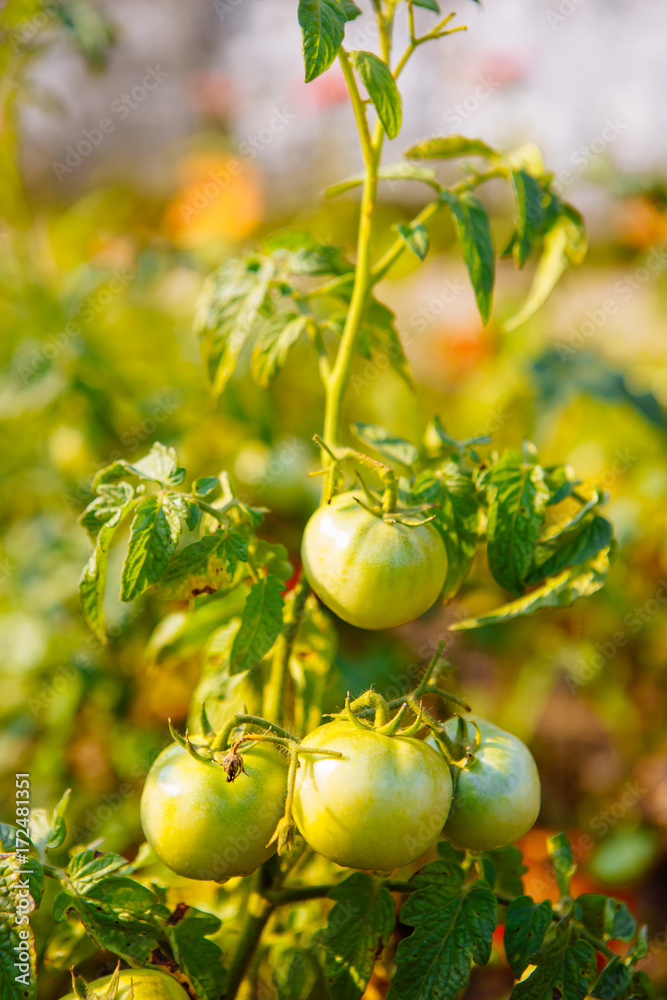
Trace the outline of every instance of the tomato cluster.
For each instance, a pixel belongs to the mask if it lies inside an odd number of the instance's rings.
[[[532,755],[521,741],[485,720],[471,715],[467,724],[471,748],[478,728],[478,745],[474,752],[463,747],[458,762],[446,757],[440,742],[431,736],[424,740],[404,735],[394,735],[340,718],[311,732],[307,738],[308,751],[297,770],[293,806],[295,823],[307,843],[318,853],[342,866],[389,873],[414,861],[433,845],[442,832],[457,844],[479,852],[506,845],[525,833],[535,823],[540,805],[540,781]],[[283,809],[287,786],[287,762],[281,750],[263,742],[242,751],[243,770],[232,776],[214,760],[197,760],[176,743],[159,756],[149,773],[142,798],[141,815],[145,836],[161,860],[172,870],[189,878],[222,880],[252,872],[277,849],[270,841]],[[456,719],[445,724],[443,739],[456,740]],[[320,750],[332,756],[318,756]]]
[[[368,691],[362,716],[374,713],[373,723],[354,714],[348,701],[344,713],[309,734],[304,745],[267,732],[242,736],[225,757],[225,742],[174,743],[159,756],[148,775],[141,802],[141,817],[146,838],[162,861],[177,874],[197,879],[222,880],[250,873],[293,838],[294,824],[313,850],[341,866],[386,873],[414,862],[443,834],[459,845],[478,852],[510,844],[534,825],[540,806],[540,784],[535,762],[523,742],[475,715],[451,720],[443,726],[428,715],[429,736],[419,740],[423,712],[414,699],[410,704],[417,716],[411,728],[398,729],[405,706],[390,721],[387,703],[376,693]],[[405,524],[397,514],[367,507],[363,493],[349,492],[336,496],[312,516],[304,532],[302,555],[306,577],[320,598],[345,621],[370,629],[388,628],[418,617],[436,600],[445,580],[447,561],[442,537],[430,523]]]

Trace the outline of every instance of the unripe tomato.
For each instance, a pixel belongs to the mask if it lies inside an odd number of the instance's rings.
[[[427,850],[440,834],[451,804],[452,786],[450,774],[445,759],[421,740],[399,736],[386,736],[370,729],[362,730],[348,722],[336,720],[309,733],[304,742],[310,748],[326,749],[343,753],[342,759],[303,757],[297,774],[293,813],[297,826],[307,842],[318,853],[342,866],[388,873],[413,861]]]
[[[444,831],[449,838],[463,847],[481,851],[495,849],[511,843],[524,834],[534,825],[540,810],[540,780],[536,764],[529,750],[521,740],[484,719],[474,716],[466,716],[466,720],[474,720],[480,729],[481,745],[474,755],[458,773],[451,810]],[[445,724],[448,735],[454,740],[457,726],[456,718]],[[474,728],[469,724],[468,729],[471,742],[474,736]]]
[[[414,528],[397,522],[391,523],[371,514],[357,503],[355,498],[365,500],[361,492],[346,492],[335,497],[312,515],[305,528],[302,544],[302,561],[308,581],[321,600],[342,619],[361,628],[384,629],[400,625],[419,617],[436,601],[444,584],[447,562],[444,544],[437,530],[429,523]]]
[[[222,880],[251,873],[274,853],[276,845],[266,846],[282,813],[286,794],[287,758],[272,745],[255,745],[242,753],[245,771],[229,782],[224,768],[215,762],[196,760],[176,742],[162,752],[150,769],[141,797],[141,823],[147,840],[163,863],[173,871],[189,878],[205,880]]]
[[[158,970],[148,969],[130,969],[121,971],[115,1000],[150,1000],[188,1000],[188,995],[175,978]],[[98,979],[88,984],[88,989],[96,993],[99,997],[103,996],[111,981],[112,975]],[[75,1000],[75,993],[70,993],[62,1000]]]

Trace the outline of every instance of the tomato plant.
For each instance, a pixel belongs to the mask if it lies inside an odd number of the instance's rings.
[[[397,138],[402,122],[401,72],[420,47],[453,33],[453,13],[418,34],[415,19],[440,14],[436,0],[378,0],[370,8],[379,52],[346,47],[346,29],[362,12],[352,0],[298,0],[307,83],[338,61],[358,128],[363,171],[328,188],[326,198],[360,192],[356,253],[351,261],[343,248],[299,230],[281,230],[241,257],[223,260],[203,285],[195,319],[211,399],[215,402],[248,366],[257,389],[270,389],[298,343],[310,350],[322,383],[323,431],[312,439],[323,491],[302,535],[303,574],[294,574],[297,546],[276,541],[261,498],[284,502],[295,484],[279,465],[271,484],[254,482],[256,451],[238,465],[255,495],[240,494],[227,469],[189,476],[174,448],[157,442],[140,458],[116,455],[93,477],[93,497],[79,520],[92,546],[79,586],[82,613],[98,645],[109,645],[107,578],[117,566],[121,603],[168,607],[146,645],[152,669],[183,647],[203,667],[198,681],[185,671],[178,679],[192,691],[189,724],[147,770],[141,806],[145,843],[130,862],[93,838],[67,845],[66,792],[49,819],[33,822],[17,796],[17,824],[1,826],[2,949],[18,958],[19,977],[3,952],[3,1000],[34,1000],[35,940],[28,916],[46,899],[56,924],[50,953],[89,957],[105,950],[132,967],[109,985],[115,997],[135,975],[138,1000],[154,995],[213,1000],[267,996],[261,976],[290,959],[280,997],[360,999],[380,959],[390,1000],[453,1000],[467,986],[473,967],[489,963],[496,924],[505,924],[504,945],[516,1000],[650,998],[652,988],[637,964],[647,953],[647,939],[623,902],[597,894],[573,895],[574,851],[563,833],[548,839],[558,903],[534,901],[523,893],[521,852],[511,843],[530,829],[539,811],[540,782],[531,753],[517,738],[475,715],[451,686],[444,639],[429,645],[412,687],[388,699],[375,689],[344,699],[336,641],[338,618],[358,629],[380,630],[411,622],[458,594],[475,560],[505,594],[499,606],[449,622],[446,633],[468,633],[591,596],[603,586],[616,547],[602,486],[577,480],[568,462],[543,464],[529,440],[500,452],[488,434],[458,439],[435,413],[414,442],[391,428],[355,421],[350,390],[357,366],[371,359],[412,388],[412,376],[395,316],[382,299],[382,283],[400,258],[426,259],[435,218],[450,218],[483,326],[491,322],[497,253],[481,190],[489,182],[507,183],[514,207],[505,254],[521,270],[531,254],[539,258],[527,296],[514,315],[493,322],[508,333],[530,320],[567,267],[581,263],[587,249],[583,219],[561,195],[533,146],[506,151],[465,136],[432,136],[412,145],[398,163],[382,163],[384,140]],[[378,210],[380,182],[416,182],[426,197],[415,217],[383,235]],[[397,19],[402,18],[409,42],[397,58],[392,48]],[[88,992],[75,976],[76,997]]]
[[[332,498],[330,503],[319,508],[305,526],[301,552],[305,575],[319,598],[333,611],[346,621],[361,628],[372,629],[390,628],[415,619],[432,606],[442,590],[446,573],[446,556],[443,542],[437,531],[430,523],[414,526],[401,524],[394,511],[375,510],[365,505],[363,493],[346,492]]]
[[[518,839],[534,825],[540,811],[540,782],[536,764],[529,750],[518,738],[483,719],[470,715],[465,719],[463,732],[457,734],[456,720],[450,720],[445,727],[445,736],[449,738],[450,753],[454,761],[455,793],[451,811],[445,825],[445,834],[458,845],[477,851],[487,851],[506,846]],[[437,742],[430,736],[429,742]]]
[[[102,1000],[185,1000],[187,993],[174,977],[156,969],[130,969],[122,971],[118,970],[115,974],[100,978],[90,983],[86,983],[78,976],[74,976],[74,991],[66,996],[63,1000],[85,1000],[96,996]]]
[[[235,876],[252,874],[276,849],[267,845],[283,810],[286,791],[287,763],[283,755],[273,747],[259,746],[247,750],[243,757],[243,780],[229,782],[230,770],[221,763],[195,756],[176,742],[161,753],[147,775],[141,801],[141,822],[147,840],[158,856],[172,870],[189,878],[222,880]]]
[[[424,854],[437,838],[447,817],[451,801],[451,778],[443,757],[434,756],[425,742],[391,731],[392,720],[375,729],[361,728],[343,720],[320,727],[308,735],[309,746],[340,752],[341,759],[311,757],[297,774],[294,813],[297,827],[308,844],[318,853],[344,867],[380,870],[390,874]]]

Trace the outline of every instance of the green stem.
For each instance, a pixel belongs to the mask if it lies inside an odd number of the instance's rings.
[[[377,198],[378,169],[384,132],[378,121],[372,140],[369,133],[364,103],[361,99],[349,58],[346,52],[341,48],[339,57],[350,95],[359,131],[365,167],[365,175],[362,193],[357,249],[357,259],[350,305],[336,359],[326,385],[326,399],[324,429],[324,440],[333,448],[340,446],[342,412],[342,405],[358,340],[372,287],[371,276],[371,242],[373,215]],[[334,471],[328,455],[323,451],[323,462],[330,467],[323,484],[323,500],[328,500],[332,496],[334,487]],[[386,29],[383,20],[379,18],[381,33],[384,40]]]
[[[306,600],[311,591],[304,573],[295,588],[292,606],[286,617],[282,632],[276,643],[273,655],[269,681],[265,691],[264,716],[281,724],[284,716],[284,706],[286,682],[290,656],[299,627],[304,613]]]
[[[255,873],[250,894],[248,900],[244,922],[238,942],[228,968],[226,1000],[235,1000],[237,994],[253,956],[263,931],[275,907],[269,900],[263,890],[263,885],[266,875],[263,865]]]
[[[273,733],[277,736],[287,740],[292,739],[289,733],[285,730],[261,717],[247,714],[234,714],[225,725],[218,733],[211,745],[211,751],[215,752],[225,750],[229,744],[232,732],[242,724],[250,724]]]

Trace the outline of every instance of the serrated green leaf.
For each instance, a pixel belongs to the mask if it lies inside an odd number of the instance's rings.
[[[395,227],[401,238],[409,249],[417,256],[420,261],[424,260],[428,252],[429,246],[429,239],[427,229],[421,224],[415,224],[411,226],[399,224]]]
[[[259,337],[253,350],[251,366],[252,374],[257,384],[267,389],[284,366],[288,353],[307,329],[309,320],[307,316],[286,312],[276,314],[265,320],[260,329]]]
[[[515,196],[517,213],[516,232],[516,238],[512,250],[514,258],[519,268],[522,268],[532,249],[535,240],[542,228],[545,218],[544,200],[545,196],[543,188],[539,181],[526,171],[521,169],[516,169],[511,172],[512,184]]]
[[[158,582],[164,573],[175,550],[181,528],[180,520],[171,503],[168,495],[156,495],[143,498],[137,506],[131,529],[127,555],[121,572],[121,601],[131,601],[142,594],[148,587]]]
[[[89,887],[121,868],[127,863],[123,857],[114,853],[106,852],[101,853],[92,849],[86,849],[75,854],[68,867],[67,872],[70,881],[74,889],[79,893],[85,893]]]
[[[564,833],[558,832],[547,839],[547,850],[553,866],[557,884],[561,895],[565,896],[569,894],[570,881],[576,870],[572,848],[568,838]]]
[[[596,515],[592,520],[582,526],[581,530],[573,535],[568,535],[561,546],[542,562],[538,562],[543,550],[536,551],[535,558],[536,563],[526,578],[526,583],[530,585],[548,577],[553,576],[565,569],[582,563],[593,557],[600,550],[609,548],[613,537],[613,525],[603,517]]]
[[[205,365],[211,385],[213,397],[219,396],[234,372],[242,350],[253,330],[267,299],[269,284],[276,270],[273,259],[249,258],[229,260],[210,276],[198,301],[195,328],[199,336]]]
[[[128,962],[146,964],[155,948],[159,946],[164,936],[159,922],[169,916],[169,910],[158,902],[152,891],[129,877],[110,875],[91,883],[83,893],[63,893],[68,899],[67,908],[75,910],[87,933],[101,950],[107,949]],[[64,913],[63,904],[58,909]]]
[[[332,1000],[359,1000],[365,989],[376,959],[390,938],[395,922],[395,905],[391,894],[367,873],[356,872],[330,891],[329,896],[337,902],[330,912],[322,940],[325,950],[325,977]]]
[[[164,446],[160,442],[156,442],[148,454],[133,464],[124,460],[119,460],[98,472],[93,481],[93,489],[102,493],[101,486],[114,483],[126,476],[134,477],[147,482],[155,482],[165,486],[173,486],[180,485],[184,478],[185,470],[179,467],[175,450]]]
[[[590,991],[590,995],[598,1000],[614,1000],[630,988],[630,970],[619,955],[615,955],[608,963],[601,972]]]
[[[79,580],[79,594],[82,611],[85,621],[97,639],[104,645],[108,643],[104,607],[109,550],[117,530],[125,519],[134,508],[136,501],[132,499],[133,491],[122,492],[127,501],[111,512],[97,532],[95,546]]]
[[[428,865],[410,879],[415,889],[402,907],[401,922],[415,928],[410,936],[400,942],[396,958],[396,970],[387,1000],[453,1000],[468,983],[472,961],[484,966],[490,959],[492,937],[496,922],[496,899],[490,888],[482,880],[464,886],[463,853],[451,849],[443,859]]]
[[[443,191],[439,197],[449,206],[453,216],[466,267],[471,281],[480,315],[484,324],[488,322],[490,316],[495,276],[495,253],[486,209],[475,195],[468,193],[458,195],[449,191]]]
[[[203,593],[213,593],[223,588],[228,591],[239,582],[239,576],[235,572],[239,558],[243,553],[247,558],[247,546],[244,539],[237,533],[222,530],[213,533],[185,546],[171,561],[158,583],[152,586],[151,592],[155,597],[165,600],[190,600]]]
[[[546,505],[550,497],[542,469],[538,466],[525,463],[519,451],[511,449],[481,477],[479,485],[487,490],[488,499],[487,550],[489,567],[495,580],[513,594],[521,594],[533,561],[534,553],[544,519]]]
[[[400,130],[402,118],[402,106],[401,97],[395,80],[389,68],[384,61],[372,52],[355,50],[349,53],[351,61],[367,91],[374,106],[379,119],[389,139],[395,138]]]
[[[105,525],[116,523],[119,510],[127,507],[132,499],[134,494],[133,487],[127,483],[122,482],[114,484],[103,484],[99,486],[97,491],[99,495],[90,503],[79,519],[79,523],[86,531],[91,542],[95,543],[101,529]]]
[[[546,302],[560,278],[568,266],[577,266],[583,259],[588,247],[582,218],[571,206],[563,205],[561,215],[545,235],[542,255],[538,264],[528,297],[515,315],[503,324],[504,331],[510,332],[527,322]]]
[[[440,191],[440,186],[437,181],[435,172],[433,168],[419,166],[409,163],[401,162],[380,167],[378,171],[378,181],[415,181],[425,183],[437,190]],[[358,174],[329,186],[324,192],[324,197],[331,198],[362,185],[365,179],[365,174]]]
[[[497,624],[533,613],[544,608],[568,606],[581,597],[589,596],[597,592],[604,585],[609,567],[609,550],[603,550],[594,557],[581,565],[569,568],[558,575],[548,579],[541,585],[524,596],[480,617],[464,619],[449,627],[453,631],[460,631]]]
[[[253,585],[243,611],[241,625],[235,637],[230,660],[229,672],[232,675],[255,668],[270,650],[279,635],[283,625],[283,608],[284,602],[281,593],[283,582],[276,576],[269,574]]]
[[[305,70],[305,81],[310,82],[327,70],[335,59],[344,37],[344,29],[346,21],[356,15],[348,5],[347,9],[337,0],[299,0],[298,11],[298,21],[301,29],[303,54]]]
[[[165,929],[174,957],[180,968],[194,988],[198,1000],[218,1000],[225,993],[226,973],[222,961],[222,953],[220,947],[208,937],[218,931],[221,925],[220,919],[212,914],[181,904],[166,921]]]
[[[513,1000],[552,1000],[557,996],[562,1000],[584,1000],[595,975],[596,959],[594,949],[585,941],[572,936],[570,918],[565,918],[557,925],[555,934],[534,956],[531,963],[537,966],[529,977],[515,985],[512,994]]]
[[[629,911],[625,902],[599,894],[582,894],[575,901],[577,916],[581,921],[586,929],[597,938],[604,940],[612,939],[630,941],[634,938],[637,931],[636,921]]]
[[[433,523],[443,538],[447,555],[447,571],[441,599],[448,600],[458,591],[469,571],[476,551],[479,523],[479,507],[475,485],[469,475],[463,474],[455,463],[449,462],[436,471],[426,469],[418,476],[413,487],[412,498],[414,503],[435,503],[433,511],[436,516]]]
[[[511,844],[485,853],[484,857],[488,858],[493,865],[495,872],[493,886],[496,891],[510,896],[517,897],[523,895],[523,886],[522,877],[529,869],[524,865],[521,850],[514,845]]]
[[[432,138],[421,141],[409,149],[404,155],[409,159],[448,159],[463,156],[482,156],[488,158],[498,158],[500,154],[495,151],[482,141],[461,136],[448,136],[450,137]]]
[[[205,499],[210,496],[219,486],[219,481],[217,477],[200,477],[195,480],[192,485],[192,492],[194,496],[201,499]]]
[[[531,958],[543,945],[546,932],[551,923],[553,910],[549,899],[536,904],[529,896],[522,895],[512,901],[507,908],[504,937],[504,948],[508,963],[516,979],[520,979],[526,969],[531,962]]]
[[[375,350],[386,357],[394,370],[410,389],[414,389],[412,374],[398,333],[394,324],[394,313],[387,307],[373,298],[368,305],[360,340],[366,344],[369,358]],[[351,381],[358,390],[364,382],[363,373],[360,377],[354,374]]]
[[[462,457],[466,451],[472,453],[472,446],[489,444],[493,441],[491,435],[480,435],[465,439],[457,440],[447,433],[439,417],[435,415],[429,423],[424,434],[424,445],[430,457],[436,458],[445,455],[449,455],[453,452],[457,452]]]
[[[37,980],[36,956],[34,935],[30,923],[23,923],[23,914],[27,919],[39,903],[43,889],[43,872],[40,864],[34,858],[26,858],[23,862],[13,851],[9,854],[0,854],[0,999],[5,1000],[35,1000]],[[23,894],[24,888],[18,885],[20,881],[29,881],[28,898]],[[26,951],[19,952],[18,948],[27,946],[27,961],[23,961]],[[28,937],[19,935],[21,931],[28,931]]]
[[[368,445],[391,462],[396,462],[409,468],[418,461],[419,453],[416,447],[410,442],[396,435],[392,434],[376,424],[366,424],[359,422],[353,422],[350,426],[351,432],[361,441]]]
[[[45,844],[46,850],[52,850],[62,846],[66,838],[67,832],[66,823],[64,817],[70,799],[71,789],[67,789],[63,794],[53,811],[50,827]]]

